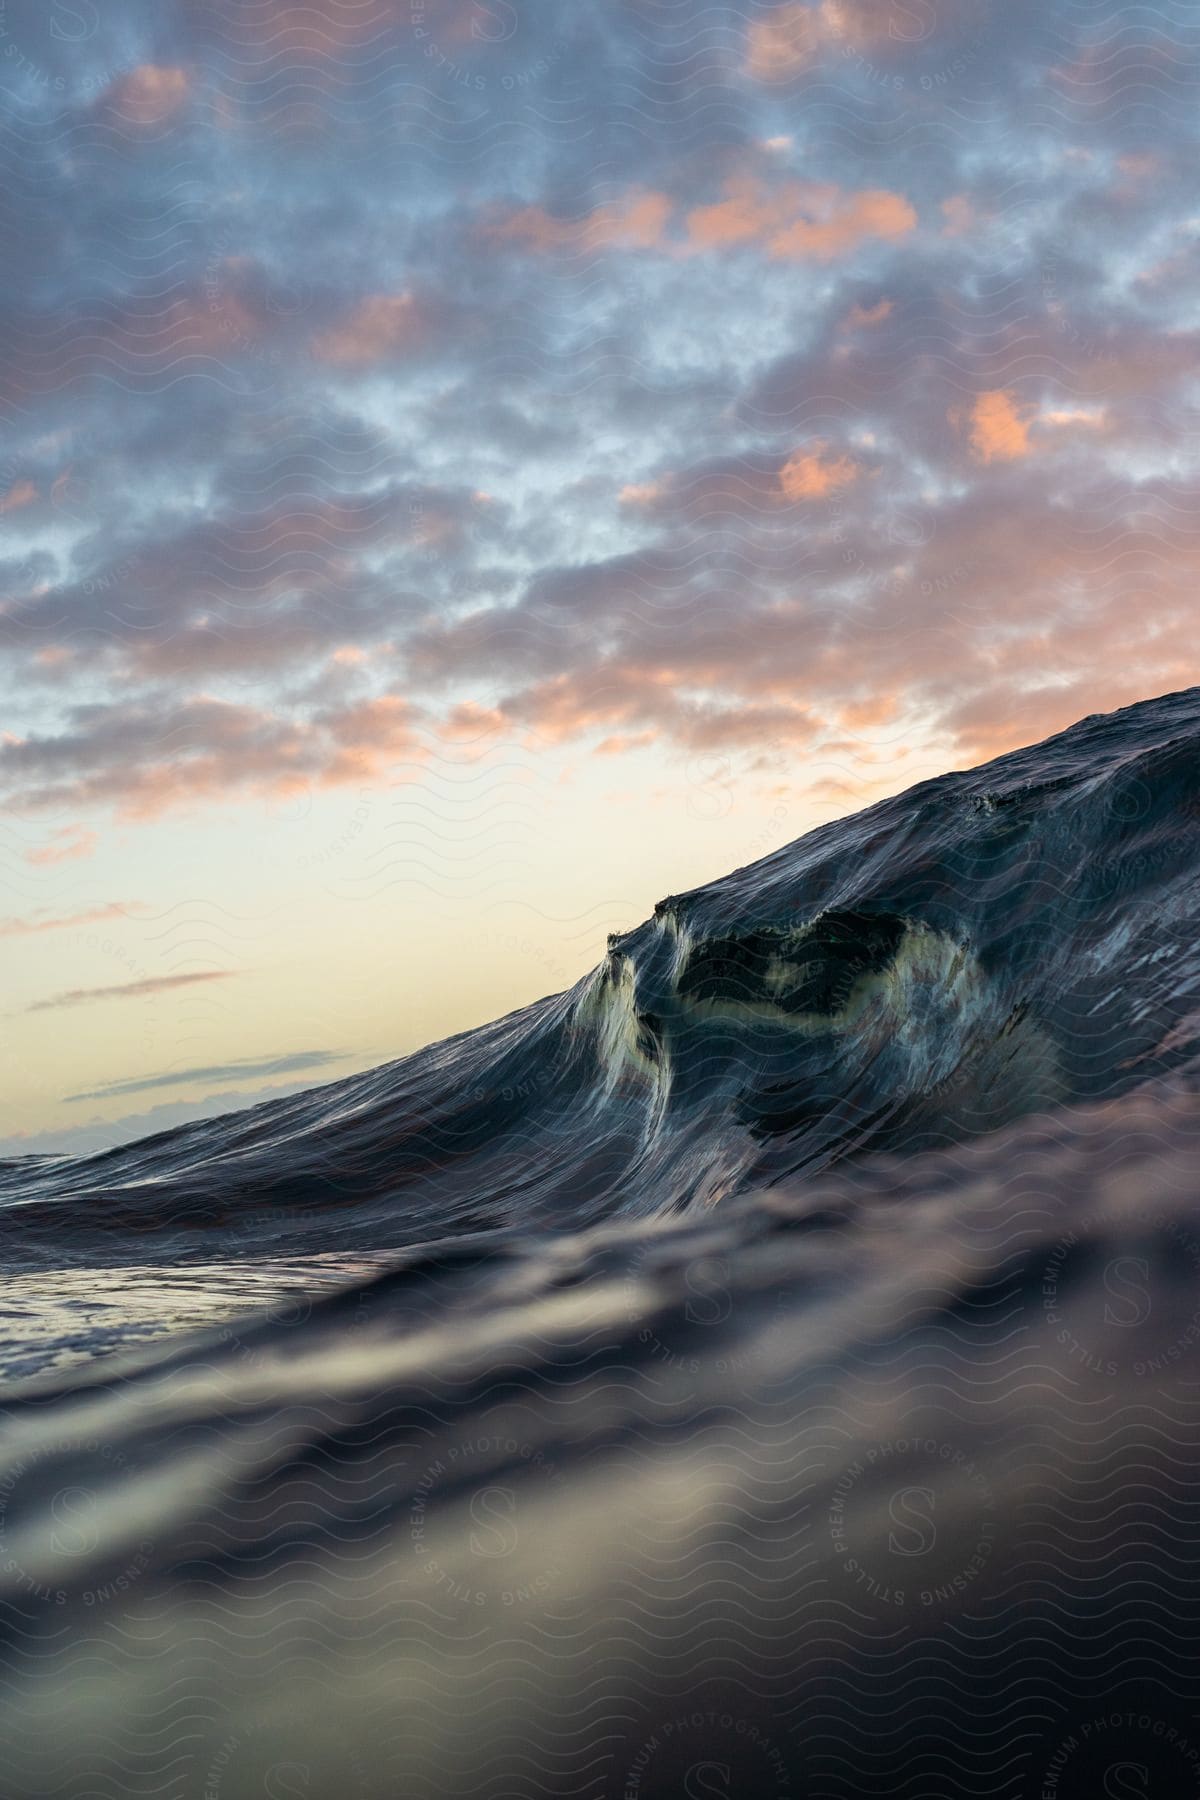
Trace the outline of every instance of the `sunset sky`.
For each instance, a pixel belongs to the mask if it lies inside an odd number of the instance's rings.
[[[1195,681],[1200,312],[1200,14],[1192,0],[1110,10],[1078,0],[859,0],[698,6],[685,0],[0,0],[4,277],[0,310],[0,489],[2,1153],[88,1148],[364,1068],[569,984],[659,899],[751,861],[816,824],[944,769],[969,765],[1098,711]]]

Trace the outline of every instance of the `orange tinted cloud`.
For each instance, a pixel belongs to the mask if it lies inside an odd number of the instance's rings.
[[[628,664],[609,664],[583,674],[559,675],[540,682],[502,702],[506,717],[535,726],[541,736],[557,743],[609,725],[617,728],[602,739],[597,751],[607,756],[646,746],[661,736],[695,750],[802,743],[812,740],[814,721],[791,700],[768,705],[738,696],[730,704],[717,704],[684,691],[678,673],[668,669],[647,669]],[[705,670],[699,676],[707,685]]]
[[[744,176],[727,183],[723,201],[693,209],[687,216],[689,247],[696,250],[750,243],[759,244],[774,259],[830,260],[872,237],[894,240],[910,232],[918,222],[914,208],[902,195],[882,189],[845,190],[832,183],[787,182],[774,188]]]
[[[1116,167],[1124,176],[1137,181],[1148,179],[1161,171],[1162,166],[1160,158],[1152,152],[1123,154],[1116,159]]]
[[[313,346],[317,355],[327,361],[346,366],[364,365],[385,357],[416,348],[427,335],[427,320],[424,310],[410,292],[397,294],[375,294],[362,300],[341,323],[316,338]]]
[[[493,229],[498,237],[541,251],[568,249],[584,251],[613,247],[649,249],[661,243],[673,204],[665,194],[639,189],[574,221],[557,218],[536,205],[520,209]]]
[[[824,51],[837,48],[844,52],[916,43],[931,35],[935,25],[931,0],[821,0],[815,4],[787,3],[775,7],[768,15],[749,24],[743,71],[757,81],[782,82],[791,79],[816,62]]]
[[[977,396],[971,414],[970,442],[973,454],[984,463],[1016,460],[1030,453],[1028,414],[1019,410],[1015,395],[1007,389],[985,391]]]
[[[726,183],[721,200],[687,211],[681,233],[669,234],[674,207],[668,195],[639,189],[576,220],[557,219],[538,206],[522,208],[492,226],[492,235],[540,253],[565,250],[579,254],[603,249],[654,250],[686,255],[743,246],[756,247],[775,259],[831,260],[870,238],[894,240],[912,231],[918,220],[914,209],[902,195],[881,189],[847,190],[832,183],[785,182],[770,184],[753,176],[739,176]]]
[[[799,219],[775,235],[769,245],[771,255],[778,258],[811,258],[828,260],[853,248],[869,237],[893,240],[905,235],[916,226],[917,216],[911,204],[900,195],[886,190],[865,190],[850,193],[828,188],[818,203],[815,217]]]
[[[62,827],[51,834],[51,843],[43,847],[25,852],[25,861],[34,866],[48,866],[72,860],[85,860],[93,855],[99,841],[97,834],[80,826]]]
[[[720,248],[752,241],[765,235],[779,220],[779,203],[761,183],[749,178],[736,178],[725,185],[725,200],[693,209],[687,216],[688,239],[693,248]]]
[[[216,301],[200,290],[145,307],[134,306],[112,323],[111,347],[119,354],[168,361],[188,355],[235,354],[250,344],[260,333],[264,323],[232,288],[221,291]],[[53,497],[60,504],[82,503],[86,499],[87,487],[81,487],[77,498],[69,469],[54,482]]]
[[[0,779],[7,779],[10,802],[30,810],[49,805],[116,803],[122,817],[146,820],[194,803],[244,792],[284,796],[309,786],[333,787],[380,775],[397,759],[423,756],[425,749],[414,733],[418,709],[397,696],[384,695],[299,719],[202,696],[159,710],[115,705],[96,709],[89,729],[66,737],[0,738]]]
[[[664,494],[665,490],[662,484],[653,481],[641,484],[627,484],[619,492],[618,499],[620,504],[628,506],[650,506]]]
[[[823,0],[820,10],[823,25],[830,38],[856,49],[911,45],[924,41],[933,35],[938,23],[937,13],[949,10],[935,0]]]
[[[1037,422],[1038,426],[1063,427],[1079,426],[1086,429],[1102,431],[1107,427],[1108,417],[1106,409],[1101,407],[1069,407],[1046,410],[1039,415]]]
[[[115,84],[111,92],[112,102],[123,120],[136,125],[152,125],[167,119],[183,104],[189,89],[188,76],[182,68],[144,64],[134,69]]]
[[[872,327],[885,321],[893,313],[893,301],[884,297],[873,307],[854,306],[843,323],[846,329]]]
[[[971,228],[975,221],[974,207],[969,197],[964,194],[957,194],[949,197],[941,203],[941,211],[946,222],[942,230],[942,237],[957,237],[963,235]]]
[[[0,919],[0,937],[36,934],[98,923],[115,918],[129,919],[130,908],[123,903],[109,902],[73,914],[55,916],[40,912],[28,917],[14,916]]]
[[[0,514],[19,510],[33,503],[39,497],[36,485],[31,481],[24,479],[14,483],[0,500]]]
[[[821,17],[817,8],[803,4],[785,4],[761,19],[752,22],[747,33],[744,69],[754,79],[768,82],[787,81],[811,64],[819,54],[824,42]]]
[[[826,444],[818,440],[809,451],[796,451],[782,467],[779,474],[780,487],[785,498],[791,501],[820,498],[854,482],[859,474],[857,463],[845,456],[825,458]]]

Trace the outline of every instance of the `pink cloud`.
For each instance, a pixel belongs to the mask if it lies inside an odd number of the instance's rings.
[[[599,207],[578,220],[560,220],[537,205],[520,209],[494,225],[493,234],[501,240],[514,242],[532,250],[543,252],[562,249],[583,252],[607,248],[648,249],[660,246],[673,204],[666,194],[635,189],[616,201]]]
[[[739,747],[754,748],[769,743],[798,745],[810,742],[816,726],[806,711],[790,699],[768,703],[738,695],[730,702],[717,703],[687,692],[690,684],[714,686],[719,676],[716,668],[684,678],[682,671],[613,663],[581,673],[556,675],[502,701],[501,714],[512,722],[530,725],[551,742],[563,742],[599,729],[611,728],[594,753],[608,756],[649,745],[661,737],[690,750]]]
[[[185,70],[179,67],[144,64],[132,70],[112,86],[107,97],[123,122],[144,127],[162,123],[176,113],[186,100],[189,90],[189,79]]]
[[[786,182],[773,187],[749,175],[731,179],[726,185],[724,200],[694,209],[687,216],[688,247],[694,251],[748,244],[760,247],[773,259],[829,261],[850,251],[869,238],[892,241],[909,233],[917,223],[916,211],[903,196],[883,189],[845,190],[832,183]]]
[[[35,484],[26,478],[14,483],[0,499],[0,514],[21,510],[34,502],[38,497],[38,490]]]
[[[237,974],[236,970],[210,970],[147,978],[133,982],[89,989],[72,989],[53,995],[26,1008],[31,1013],[113,1000],[150,997],[185,986],[228,979]]]
[[[941,235],[948,238],[963,236],[971,229],[975,222],[976,217],[973,203],[968,195],[962,194],[955,194],[942,201],[940,209],[945,220]]]
[[[789,0],[748,25],[743,70],[752,79],[766,83],[787,82],[811,67],[828,51],[852,52],[896,50],[931,37],[938,24],[932,0],[816,0],[811,5]]]
[[[818,439],[809,450],[795,452],[779,471],[779,483],[782,494],[789,501],[822,498],[854,482],[859,474],[859,467],[849,456],[826,456],[827,444]]]
[[[620,505],[644,508],[650,506],[663,497],[666,489],[663,483],[658,481],[652,481],[646,483],[625,485],[619,492],[618,498]]]
[[[13,805],[29,811],[49,806],[114,805],[123,818],[147,820],[196,803],[235,798],[240,794],[287,796],[310,785],[332,787],[381,776],[395,760],[422,757],[426,750],[416,731],[419,711],[400,697],[386,695],[297,718],[202,696],[154,711],[147,706],[95,705],[79,710],[74,728],[56,736],[10,739],[0,744],[0,775]]]
[[[1015,394],[1005,388],[983,392],[977,396],[970,415],[970,443],[973,455],[982,462],[1013,461],[1028,455],[1030,450],[1029,431],[1030,419],[1028,409],[1019,407]]]
[[[174,362],[187,355],[231,355],[252,345],[267,322],[233,286],[222,287],[214,299],[200,290],[155,303],[152,308],[133,307],[112,321],[106,344],[96,340],[93,350],[110,350],[122,357]]]
[[[99,842],[98,834],[79,825],[60,828],[51,835],[51,841],[47,846],[25,852],[25,861],[34,866],[47,866],[75,860],[86,860],[93,855]]]
[[[872,328],[882,323],[892,315],[894,309],[893,302],[885,296],[874,307],[865,307],[856,303],[842,323],[843,329]]]
[[[744,71],[755,80],[766,82],[782,82],[793,78],[816,60],[824,46],[825,38],[819,8],[805,4],[784,4],[767,15],[750,23],[747,33],[744,64]]]
[[[1100,406],[1066,406],[1043,410],[1032,423],[1038,428],[1069,429],[1076,428],[1096,432],[1106,431],[1109,421],[1106,407]]]
[[[431,323],[427,308],[408,291],[396,294],[381,293],[366,297],[337,325],[318,335],[313,342],[314,353],[323,360],[349,367],[366,365],[416,349],[429,339]]]
[[[575,220],[557,219],[538,206],[526,207],[491,222],[491,236],[541,254],[563,251],[580,254],[607,249],[650,251],[679,256],[752,247],[776,260],[833,260],[869,240],[895,241],[916,228],[917,214],[907,198],[885,189],[846,190],[833,183],[765,180],[752,173],[730,178],[720,200],[689,209],[680,221],[673,201],[665,194],[636,190]]]
[[[77,928],[118,918],[129,919],[131,909],[124,903],[111,902],[73,914],[64,916],[48,916],[43,912],[24,918],[18,917],[0,918],[0,937],[38,934],[62,929]]]

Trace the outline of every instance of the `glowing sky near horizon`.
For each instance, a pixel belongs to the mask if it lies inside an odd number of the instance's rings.
[[[1195,183],[1200,24],[1194,4],[1106,10],[1077,0],[821,0],[818,4],[515,0],[0,0],[0,111],[6,253],[0,316],[0,805],[0,944],[6,993],[0,1150],[84,1149],[362,1068],[569,984],[662,895],[713,878],[870,799],[1194,678],[1200,225]]]

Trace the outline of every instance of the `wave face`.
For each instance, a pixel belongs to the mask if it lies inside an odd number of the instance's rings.
[[[809,836],[710,886],[660,902],[651,921],[611,941],[606,961],[573,989],[377,1070],[249,1111],[187,1126],[88,1159],[25,1161],[0,1171],[0,1201],[20,1207],[23,1247],[61,1252],[65,1241],[121,1261],[136,1230],[140,1255],[168,1238],[175,1256],[221,1254],[234,1231],[240,1251],[293,1253],[388,1247],[498,1227],[571,1229],[619,1216],[664,1216],[873,1154],[947,1146],[1048,1107],[1110,1097],[1189,1060],[1198,987],[1196,848],[1200,814],[1200,697],[1193,690],[1082,723],[1044,744],[967,773],[942,776]]]
[[[1196,1528],[1200,1393],[1200,689],[1085,721],[1041,745],[916,787],[706,887],[666,899],[574,989],[368,1074],[86,1159],[23,1159],[0,1168],[10,1283],[0,1336],[13,1375],[0,1468],[6,1794],[305,1795],[991,1795],[1200,1794],[1200,1535]]]

